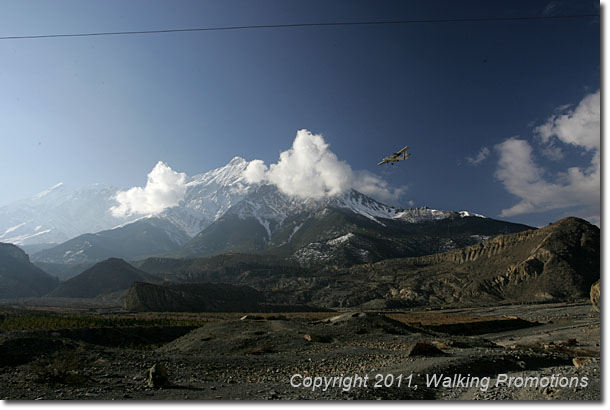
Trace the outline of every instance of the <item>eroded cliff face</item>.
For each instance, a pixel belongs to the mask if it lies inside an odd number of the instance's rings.
[[[600,232],[598,227],[578,218],[565,218],[547,227],[498,237],[461,249],[423,257],[388,260],[374,264],[356,266],[348,270],[337,270],[336,279],[327,287],[345,291],[339,278],[346,279],[346,274],[350,274],[355,292],[341,300],[322,290],[314,293],[313,298],[324,304],[346,305],[376,300],[378,304],[390,301],[395,305],[472,305],[503,302],[535,302],[557,300],[572,300],[589,296],[590,286],[600,276]]]

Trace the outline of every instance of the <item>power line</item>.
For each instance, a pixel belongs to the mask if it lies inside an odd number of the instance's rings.
[[[28,35],[20,36],[1,36],[0,40],[38,39],[47,38],[84,37],[126,35],[139,35],[173,33],[213,31],[243,30],[266,29],[310,27],[326,27],[380,25],[432,24],[435,23],[460,23],[479,22],[512,21],[552,20],[594,17],[600,17],[600,14],[578,14],[576,15],[546,16],[499,17],[493,18],[476,18],[442,19],[406,20],[384,21],[337,22],[321,23],[305,23],[283,24],[257,25],[230,26],[198,28],[171,29],[136,31],[98,32],[83,33],[61,34]]]

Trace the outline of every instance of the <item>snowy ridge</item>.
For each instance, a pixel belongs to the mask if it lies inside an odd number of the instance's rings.
[[[418,208],[410,208],[401,212],[397,215],[395,219],[397,219],[412,223],[418,223],[431,221],[445,219],[454,216],[459,215],[455,212],[431,209],[427,207],[420,207]]]
[[[331,202],[333,205],[348,209],[356,213],[366,217],[382,225],[383,221],[377,218],[400,220],[411,223],[419,223],[445,219],[452,217],[474,217],[487,218],[482,215],[465,211],[457,212],[451,211],[437,210],[426,207],[403,209],[383,204],[352,189],[351,191],[338,197]]]
[[[60,183],[31,197],[0,208],[0,241],[18,244],[61,243],[84,233],[92,233],[110,229],[118,229],[141,219],[149,218],[154,215],[123,217],[116,217],[108,210],[116,204],[115,197],[120,188],[97,184],[75,189]],[[154,216],[168,221],[192,237],[223,215],[227,210],[240,201],[254,188],[245,181],[243,173],[249,162],[236,156],[227,165],[190,178],[184,199],[179,205]]]
[[[333,201],[331,203],[336,206],[348,209],[356,213],[364,216],[382,225],[384,224],[376,218],[394,219],[400,211],[400,209],[383,204],[354,190],[352,190],[338,197]]]
[[[41,243],[60,243],[79,235],[104,230],[129,221],[129,218],[118,218],[112,215],[109,209],[114,203],[114,196],[119,188],[97,184],[75,189],[60,183],[31,197],[0,208],[0,241],[23,245]]]
[[[45,196],[54,190],[62,186],[63,184],[63,182],[59,182],[59,183],[39,193],[33,196],[35,197],[32,198],[39,199]]]
[[[259,187],[255,190],[247,197],[230,210],[229,213],[235,215],[241,219],[254,218],[264,227],[267,232],[269,240],[277,227],[281,227],[286,218],[291,215],[302,210],[306,206],[307,202],[281,193],[277,188],[269,185],[264,185]],[[291,236],[295,234],[298,229],[295,229]]]
[[[331,246],[335,246],[345,242],[349,241],[350,238],[354,237],[354,234],[350,232],[345,235],[327,241],[326,243]]]
[[[7,228],[3,234],[1,236],[0,234],[0,239],[6,237],[6,235],[7,235],[12,232],[26,224],[25,222],[24,222],[17,225]],[[40,230],[40,226],[39,225],[38,229],[35,230]]]
[[[474,213],[467,211],[460,211],[459,213],[461,217],[471,217],[488,218],[485,216],[480,214]]]
[[[248,184],[243,177],[243,172],[248,165],[247,161],[240,157],[235,157],[227,165],[202,174],[193,176],[187,184],[187,189],[184,200],[177,207],[169,208],[157,216],[167,219],[184,230],[190,236],[194,236],[206,227],[219,218],[230,208],[241,201],[254,187]]]

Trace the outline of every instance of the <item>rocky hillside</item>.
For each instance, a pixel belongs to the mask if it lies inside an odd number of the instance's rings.
[[[464,248],[422,257],[390,259],[372,264],[364,264],[347,267],[330,266],[322,268],[307,268],[275,258],[250,255],[222,255],[211,258],[186,260],[150,259],[139,265],[144,269],[173,281],[202,281],[231,283],[251,286],[261,291],[272,291],[285,297],[285,303],[314,305],[324,307],[362,306],[371,308],[404,307],[421,305],[450,306],[570,300],[588,297],[591,285],[600,276],[600,231],[597,227],[577,218],[565,218],[547,227],[501,236]]]
[[[121,259],[115,258],[111,258],[98,263],[76,276],[60,284],[49,296],[56,297],[85,298],[92,298],[98,296],[128,289],[134,282],[141,281],[156,281],[155,277],[134,267]]]
[[[289,304],[285,303],[281,294],[259,291],[249,286],[240,285],[205,283],[170,283],[156,284],[140,282],[135,282],[126,293],[123,304],[124,309],[130,311],[174,312],[283,312],[306,311],[318,311],[325,310],[313,306]]]
[[[390,260],[338,271],[329,288],[335,287],[348,277],[358,291],[350,293],[344,300],[323,289],[312,296],[317,303],[338,305],[367,303],[377,299],[377,303],[390,301],[396,305],[440,305],[569,300],[587,297],[591,286],[600,276],[600,231],[597,227],[577,218],[565,218],[547,227],[510,235],[505,235],[465,248],[444,253],[422,257]]]
[[[126,294],[123,305],[124,309],[131,311],[158,311],[191,312],[203,311],[208,312],[250,312],[258,310],[258,304],[264,300],[263,295],[251,287],[222,284],[203,283],[199,284],[156,284],[141,282],[136,282],[130,288]]]
[[[43,296],[55,288],[59,281],[31,263],[29,257],[23,250],[12,244],[0,243],[0,299],[9,298]]]

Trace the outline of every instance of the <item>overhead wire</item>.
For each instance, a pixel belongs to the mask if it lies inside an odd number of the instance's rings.
[[[80,33],[63,33],[34,35],[0,36],[0,40],[42,39],[49,38],[59,38],[82,37],[134,35],[142,35],[176,33],[216,31],[245,30],[289,28],[326,27],[355,26],[426,24],[449,23],[489,22],[500,21],[519,21],[552,20],[570,19],[596,17],[600,17],[600,14],[576,14],[572,15],[542,16],[493,17],[473,18],[437,19],[405,20],[373,21],[341,22],[333,22],[274,24],[209,27],[193,28],[129,31],[92,32]]]

